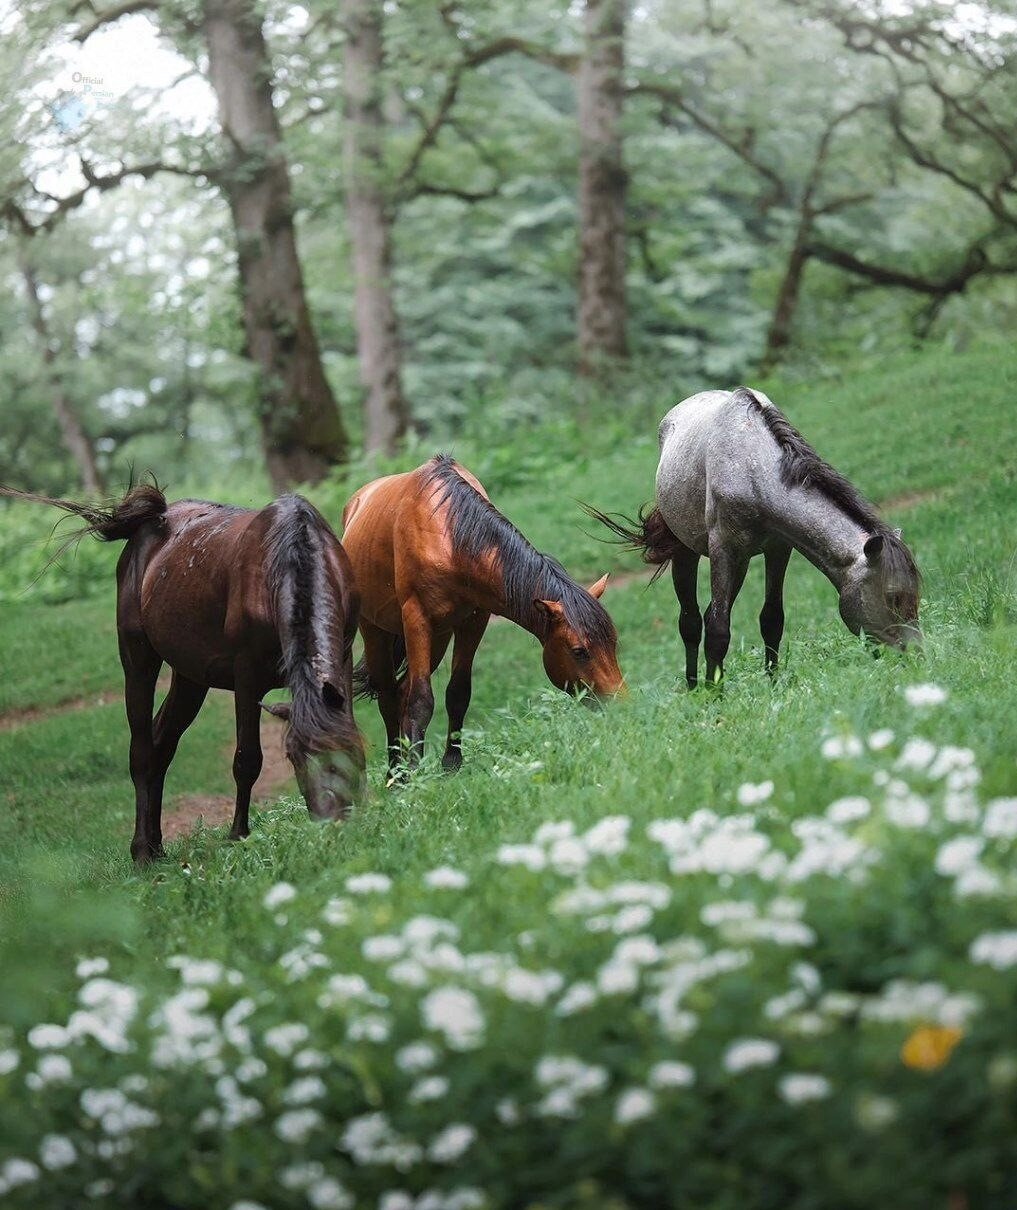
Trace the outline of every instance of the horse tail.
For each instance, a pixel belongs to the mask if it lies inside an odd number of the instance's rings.
[[[622,514],[608,514],[583,503],[582,508],[588,516],[606,526],[624,548],[639,552],[644,562],[657,567],[652,580],[658,578],[683,545],[670,529],[664,519],[659,507],[644,505],[634,520]]]
[[[152,483],[130,484],[121,500],[103,505],[83,503],[21,491],[0,485],[0,495],[8,498],[55,507],[82,520],[85,524],[71,536],[65,546],[75,542],[88,535],[107,542],[130,539],[141,527],[154,522],[162,524],[167,507],[165,495],[153,478]]]
[[[378,687],[371,679],[367,666],[365,658],[361,658],[354,666],[353,673],[354,699],[377,698],[378,694]],[[394,640],[393,653],[393,662],[397,681],[401,679],[407,671],[406,646],[404,638],[397,635]]]

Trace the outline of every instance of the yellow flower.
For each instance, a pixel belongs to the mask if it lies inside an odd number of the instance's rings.
[[[937,1026],[924,1026],[915,1029],[902,1046],[900,1054],[902,1062],[910,1069],[922,1071],[935,1071],[947,1063],[954,1049],[963,1038],[963,1032],[960,1028]]]

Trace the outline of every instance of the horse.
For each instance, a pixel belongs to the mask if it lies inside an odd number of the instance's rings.
[[[606,575],[586,590],[570,578],[558,562],[537,550],[492,504],[478,479],[447,455],[440,454],[411,472],[383,477],[364,486],[345,504],[343,540],[361,593],[360,631],[365,645],[357,682],[361,694],[375,696],[386,728],[391,772],[397,771],[404,755],[411,766],[419,761],[435,704],[430,679],[453,641],[451,675],[446,694],[448,733],[442,764],[449,773],[462,764],[461,731],[471,697],[473,661],[492,614],[506,617],[534,635],[542,645],[544,667],[551,682],[562,691],[599,701],[625,690],[616,655],[617,632],[600,600],[609,579]]]
[[[273,688],[289,687],[293,701],[263,708],[288,721],[285,745],[311,816],[323,819],[345,818],[362,785],[365,761],[363,744],[352,713],[352,650],[360,604],[347,555],[325,520],[304,498],[287,494],[259,511],[198,500],[169,502],[155,483],[130,487],[119,502],[102,507],[4,489],[5,496],[53,506],[81,518],[86,524],[75,537],[90,535],[104,541],[127,541],[117,566],[117,631],[130,735],[130,772],[135,789],[136,821],[130,854],[140,866],[162,856],[161,814],[164,779],[182,734],[195,718],[210,687],[234,691],[237,744],[233,764],[237,801],[229,838],[236,840],[248,836],[250,793],[263,765],[259,728],[261,696]],[[154,694],[163,662],[171,668],[170,687],[153,721]]]
[[[714,390],[694,394],[667,412],[659,427],[660,458],[656,478],[656,504],[642,509],[637,520],[586,510],[657,569],[657,577],[669,563],[680,608],[679,631],[685,650],[685,674],[689,689],[697,686],[699,645],[704,629],[697,599],[697,569],[701,556],[709,559],[712,598],[705,617],[706,680],[719,683],[730,641],[730,613],[752,557],[762,552],[765,568],[765,597],[759,619],[767,672],[775,673],[784,626],[783,583],[791,552],[797,550],[822,571],[838,590],[840,616],[851,631],[897,649],[922,642],[918,619],[921,579],[913,556],[897,531],[887,526],[851,483],[818,455],[764,393],[741,386],[732,391]]]

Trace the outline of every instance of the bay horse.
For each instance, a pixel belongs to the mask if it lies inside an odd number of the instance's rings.
[[[117,626],[130,736],[130,772],[135,787],[136,823],[130,852],[139,865],[162,856],[161,815],[164,779],[182,734],[193,721],[211,687],[234,691],[237,744],[233,763],[236,803],[230,839],[248,836],[250,793],[263,765],[259,728],[261,697],[272,688],[289,687],[293,702],[264,708],[289,721],[285,747],[311,815],[325,819],[344,818],[364,779],[364,748],[352,714],[352,646],[360,606],[346,553],[323,517],[301,496],[287,495],[258,511],[193,499],[169,504],[156,484],[131,487],[120,501],[105,508],[0,488],[3,495],[58,507],[86,522],[81,532],[105,541],[127,541],[117,566]],[[170,688],[153,721],[154,694],[163,662],[172,669]]]
[[[642,510],[637,521],[586,510],[661,571],[669,562],[680,608],[679,631],[685,648],[687,685],[695,688],[698,677],[698,650],[704,627],[696,592],[698,560],[709,557],[712,598],[704,618],[707,681],[720,681],[730,641],[730,613],[752,557],[762,552],[765,566],[765,598],[759,618],[767,671],[775,672],[784,625],[783,582],[792,550],[798,550],[832,582],[838,591],[841,618],[852,632],[899,649],[922,640],[918,622],[920,577],[912,552],[845,477],[824,461],[764,393],[740,386],[733,391],[713,390],[695,394],[671,409],[660,423],[655,507]]]
[[[431,677],[453,641],[452,670],[446,694],[448,735],[442,763],[446,772],[458,769],[462,763],[461,730],[471,698],[473,660],[492,614],[503,615],[534,635],[542,645],[545,670],[553,685],[574,695],[586,690],[599,699],[625,690],[616,655],[617,633],[599,599],[608,583],[606,574],[587,591],[570,578],[558,562],[536,550],[492,504],[476,476],[442,453],[413,471],[377,479],[356,492],[343,510],[344,542],[361,594],[360,630],[364,641],[364,659],[358,667],[360,691],[376,696],[387,733],[390,769],[395,770],[405,753],[410,764],[418,762],[434,707]],[[404,658],[407,672],[399,678]]]

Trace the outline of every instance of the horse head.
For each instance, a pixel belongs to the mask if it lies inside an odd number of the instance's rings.
[[[608,615],[599,602],[609,578],[605,575],[587,590],[579,589],[589,605],[581,611],[567,611],[561,601],[536,599],[533,603],[535,610],[545,619],[545,635],[543,639],[543,663],[549,679],[558,688],[573,695],[589,690],[598,700],[626,693],[625,684],[617,659],[617,635]]]
[[[901,540],[899,530],[873,533],[865,542],[862,551],[850,568],[840,591],[840,613],[846,625],[856,634],[861,633],[876,641],[902,650],[912,644],[920,645],[922,638],[918,617],[920,589],[920,578],[911,553]]]

